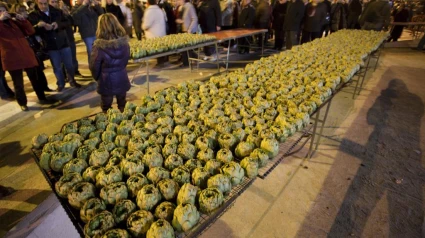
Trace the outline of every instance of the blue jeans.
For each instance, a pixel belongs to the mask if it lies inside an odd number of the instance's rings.
[[[85,43],[88,56],[88,62],[90,62],[90,57],[92,49],[92,46],[94,42],[96,39],[96,37],[94,36],[92,37],[88,37],[83,39],[84,43]]]
[[[424,35],[421,39],[417,47],[419,50],[423,50],[425,45],[425,33]]]
[[[58,50],[52,50],[48,51],[51,63],[53,67],[54,73],[57,79],[57,83],[58,87],[64,87],[65,85],[65,77],[63,72],[61,68],[61,64],[63,63],[65,67],[69,82],[71,83],[75,82],[74,77],[74,67],[72,59],[72,53],[70,47],[68,47]]]

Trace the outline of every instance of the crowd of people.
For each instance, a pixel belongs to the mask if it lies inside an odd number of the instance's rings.
[[[268,43],[269,39],[274,38],[274,50],[290,49],[295,45],[306,43],[342,29],[388,30],[391,17],[396,21],[409,21],[411,15],[404,3],[395,6],[387,0],[285,0],[194,0],[174,0],[170,3],[166,0],[134,0],[126,3],[122,0],[77,0],[72,7],[70,2],[62,0],[35,0],[35,3],[28,0],[20,0],[13,4],[0,1],[0,97],[6,100],[16,100],[24,112],[28,110],[23,81],[23,70],[27,75],[41,104],[55,103],[46,99],[45,92],[50,92],[44,72],[44,61],[50,60],[56,80],[57,87],[54,91],[61,92],[67,82],[73,87],[77,88],[81,86],[74,78],[83,76],[79,71],[74,33],[78,31],[86,47],[87,55],[92,77],[99,82],[98,91],[102,98],[101,108],[106,111],[111,105],[113,96],[117,96],[118,106],[121,109],[125,103],[125,92],[130,88],[125,69],[129,57],[127,40],[135,35],[136,39],[160,37],[168,34],[185,33],[197,34],[237,28],[250,28],[269,29],[267,34],[256,39],[258,44]],[[231,44],[238,47],[238,53],[242,54],[249,53],[248,39],[244,38]],[[206,47],[204,51],[206,56],[204,60],[217,60],[217,55],[214,47]],[[397,41],[403,30],[402,26],[393,27],[390,40]],[[5,71],[10,73],[15,91],[11,90],[5,79]],[[180,59],[184,67],[188,65],[187,54],[182,54]],[[158,66],[166,62],[168,58],[158,58]],[[115,75],[123,80],[114,79]]]

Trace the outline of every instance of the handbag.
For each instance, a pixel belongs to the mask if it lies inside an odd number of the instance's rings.
[[[31,35],[32,36],[28,36],[24,37],[28,40],[29,45],[33,50],[38,60],[43,61],[49,60],[49,56],[47,52],[46,52],[42,43],[41,43],[37,40],[37,36]]]

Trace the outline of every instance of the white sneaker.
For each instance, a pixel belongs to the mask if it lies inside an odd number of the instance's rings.
[[[206,56],[202,59],[205,61],[211,60],[210,59],[210,57]]]
[[[209,61],[217,61],[217,55],[215,55],[211,57],[210,56]]]

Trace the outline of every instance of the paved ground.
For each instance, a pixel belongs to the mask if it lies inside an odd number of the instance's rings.
[[[424,91],[425,54],[407,49],[385,49],[377,70],[368,74],[365,89],[353,101],[350,87],[345,89],[334,98],[324,133],[325,137],[319,149],[310,160],[305,159],[306,147],[282,162],[265,180],[257,179],[251,187],[237,199],[233,207],[203,234],[204,237],[375,237],[423,237],[424,203],[423,199],[425,175],[422,165],[425,132],[422,126],[425,95]],[[30,140],[33,135],[43,132],[50,134],[59,130],[62,124],[100,111],[99,98],[95,91],[95,85],[92,81],[81,82],[87,86],[80,90],[70,89],[61,94],[53,93],[52,97],[62,99],[63,103],[51,107],[39,106],[33,93],[29,93],[29,101],[35,102],[30,106],[31,112],[21,112],[14,102],[0,102],[0,185],[5,187],[0,195],[0,236],[2,236],[45,200],[44,204],[24,220],[14,232],[15,236],[23,236],[33,229],[30,237],[75,237],[76,233],[63,211],[57,207],[57,200],[51,196],[51,191],[29,153]],[[171,64],[167,70],[154,71],[152,91],[189,79],[201,79],[217,71],[212,67],[193,74],[186,69],[175,69]],[[128,97],[135,101],[147,91],[141,87],[133,87]],[[83,47],[79,44],[78,53],[83,74],[88,74]],[[50,67],[46,71],[52,88],[56,88]],[[144,77],[138,77],[135,83],[144,86]],[[130,76],[137,66],[129,66]],[[41,220],[39,214],[46,214]]]

